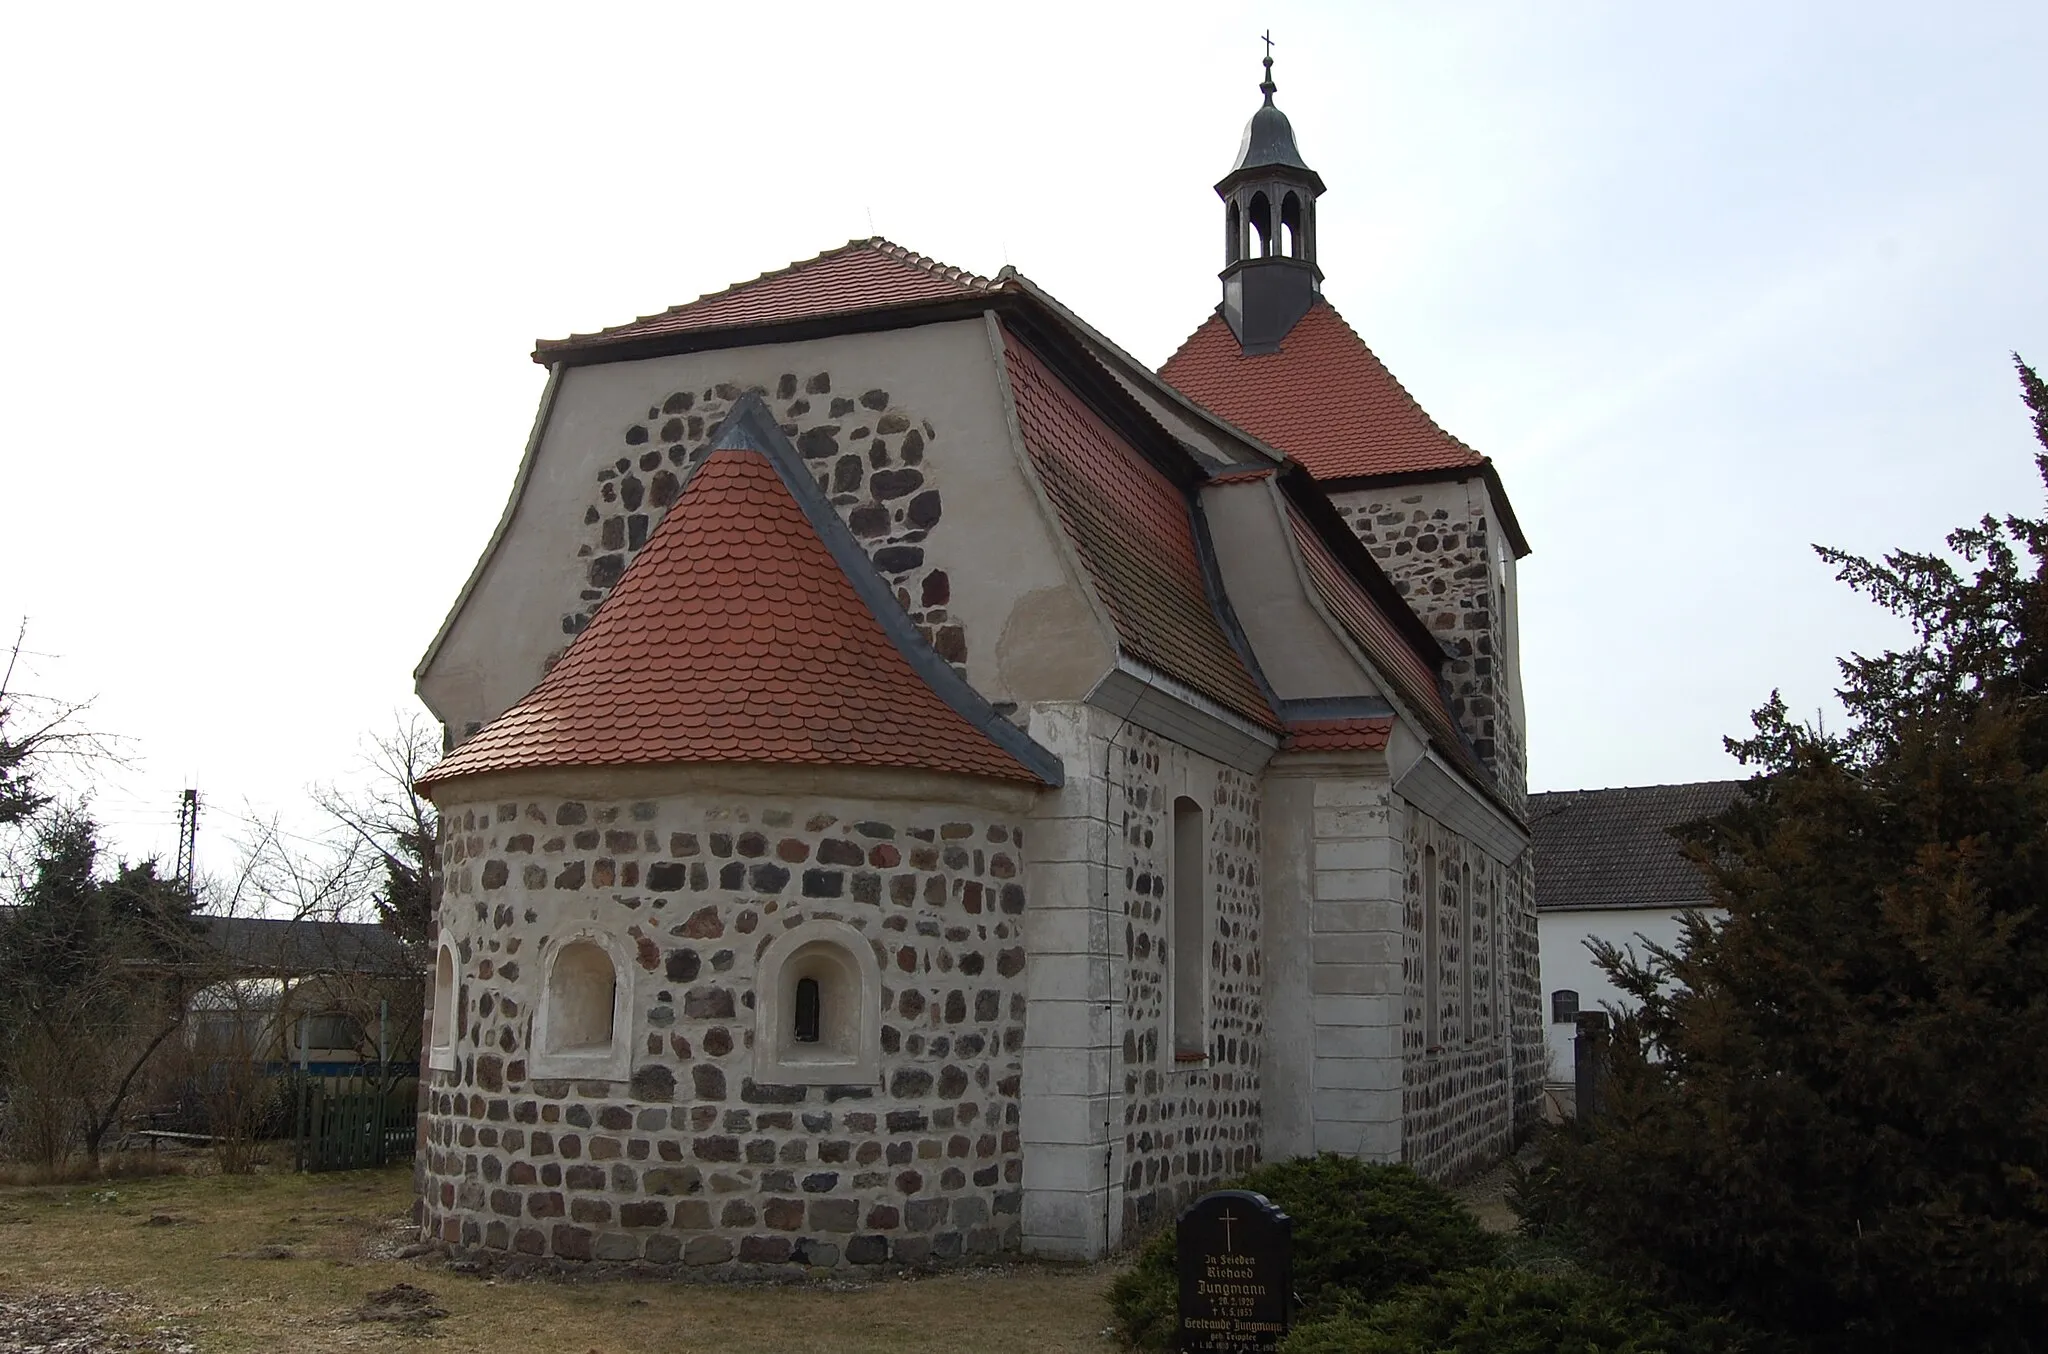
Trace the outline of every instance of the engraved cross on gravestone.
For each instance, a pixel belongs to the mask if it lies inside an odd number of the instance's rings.
[[[1227,1189],[1203,1196],[1182,1215],[1176,1228],[1179,1293],[1178,1350],[1185,1354],[1233,1354],[1275,1350],[1287,1331],[1291,1299],[1291,1220],[1261,1194]]]

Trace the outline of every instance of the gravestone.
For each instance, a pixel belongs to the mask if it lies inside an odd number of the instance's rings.
[[[1203,1196],[1182,1215],[1176,1229],[1179,1293],[1178,1350],[1185,1354],[1216,1354],[1275,1350],[1287,1331],[1291,1301],[1291,1219],[1259,1193],[1227,1189]]]

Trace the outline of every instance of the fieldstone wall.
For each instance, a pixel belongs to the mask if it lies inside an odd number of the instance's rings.
[[[561,632],[571,638],[583,629],[663,517],[733,404],[749,392],[763,397],[814,472],[816,479],[928,642],[964,675],[968,636],[949,611],[950,577],[926,556],[925,540],[942,515],[942,501],[928,452],[940,435],[929,420],[896,405],[889,391],[852,382],[837,392],[831,372],[782,373],[774,388],[725,382],[669,392],[641,416],[624,421],[619,442],[595,471],[577,556],[585,561],[578,605],[561,616]]]
[[[1545,1012],[1540,969],[1540,942],[1534,901],[1535,893],[1533,852],[1525,850],[1509,871],[1512,907],[1504,921],[1503,943],[1513,953],[1505,975],[1508,1028],[1513,1050],[1514,1082],[1513,1124],[1518,1142],[1535,1129],[1541,1118],[1546,1049]]]
[[[1194,1196],[1260,1161],[1260,1072],[1264,1035],[1261,891],[1259,878],[1261,783],[1136,727],[1126,727],[1114,742],[1111,805],[1122,841],[1111,843],[1110,872],[1120,899],[1125,984],[1121,1008],[1123,1236],[1130,1240],[1170,1221]],[[1203,808],[1208,934],[1191,939],[1207,952],[1206,1060],[1177,1062],[1168,1000],[1170,885],[1174,800],[1183,793]]]
[[[420,1162],[424,1234],[454,1246],[574,1260],[642,1261],[703,1267],[925,1264],[1017,1248],[1022,1181],[1017,1102],[1024,1031],[1023,830],[1012,818],[956,808],[759,799],[741,805],[688,798],[611,802],[552,799],[444,806],[442,936],[458,949],[458,1069],[429,1074]],[[873,1085],[757,1085],[751,1077],[755,964],[775,934],[816,918],[840,920],[866,935],[881,969],[880,1077]],[[540,1079],[528,1070],[549,937],[600,925],[629,959],[618,980],[629,987],[629,1081]]]
[[[1507,1154],[1519,1123],[1518,1100],[1535,1104],[1540,1074],[1523,1071],[1523,1001],[1534,998],[1534,919],[1522,902],[1520,872],[1497,862],[1466,839],[1410,807],[1407,817],[1405,911],[1403,933],[1403,1159],[1426,1175],[1444,1180],[1469,1174]],[[1433,1047],[1428,1039],[1426,967],[1433,963],[1437,971],[1438,1041]],[[1437,953],[1426,954],[1426,912],[1436,909]],[[1425,852],[1435,850],[1436,896],[1427,896]],[[1472,968],[1470,1006],[1466,1005],[1464,968],[1469,958]]]
[[[1487,496],[1479,480],[1464,483],[1403,485],[1331,495],[1343,518],[1446,649],[1451,711],[1518,811],[1526,805],[1526,748],[1508,683],[1504,581],[1496,575],[1492,552],[1498,523],[1491,521]]]

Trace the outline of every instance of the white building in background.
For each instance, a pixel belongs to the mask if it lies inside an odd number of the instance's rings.
[[[1546,1081],[1553,1085],[1572,1082],[1576,1013],[1620,1002],[1620,993],[1594,961],[1588,941],[1595,938],[1620,946],[1675,945],[1681,934],[1680,914],[1691,909],[1713,912],[1705,873],[1684,857],[1670,830],[1724,810],[1746,782],[1714,781],[1682,784],[1537,793],[1529,796],[1529,821],[1536,862],[1536,900],[1547,1058]]]

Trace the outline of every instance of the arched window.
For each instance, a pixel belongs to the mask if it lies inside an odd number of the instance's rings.
[[[799,1044],[814,1044],[819,1042],[822,1018],[820,981],[815,977],[807,976],[798,979],[795,990],[794,1013],[792,1036]]]
[[[1506,974],[1503,968],[1503,919],[1501,903],[1502,894],[1500,876],[1496,873],[1490,883],[1488,917],[1488,971],[1489,1033],[1497,1034],[1504,1029],[1504,1014],[1506,1007]]]
[[[534,1073],[543,1076],[576,1076],[624,1080],[631,1052],[629,1040],[623,1037],[628,1021],[629,988],[618,979],[621,969],[605,937],[589,933],[570,936],[553,946],[546,956],[543,995],[536,1015]]]
[[[1302,205],[1298,195],[1290,190],[1282,200],[1280,217],[1285,257],[1298,259],[1304,257]]]
[[[1237,202],[1233,200],[1226,205],[1226,263],[1236,263],[1243,255],[1242,218]]]
[[[1183,796],[1174,801],[1171,872],[1171,938],[1173,1049],[1176,1061],[1200,1061],[1207,1053],[1206,1010],[1207,944],[1204,815],[1196,800]]]
[[[457,1010],[460,998],[456,977],[456,967],[453,946],[444,944],[439,947],[431,996],[432,1008],[429,1065],[432,1069],[453,1070],[456,1065],[455,1044],[457,1032]]]
[[[760,956],[755,995],[755,1081],[764,1084],[799,1085],[871,1084],[878,1078],[881,992],[879,967],[868,939],[843,922],[820,919],[803,923],[775,938]]]
[[[1561,989],[1551,993],[1551,1023],[1573,1023],[1579,1012],[1579,995],[1575,990]]]
[[[1474,997],[1475,989],[1474,959],[1475,949],[1476,908],[1469,862],[1461,865],[1458,904],[1459,926],[1460,1022],[1459,1035],[1462,1042],[1471,1043],[1476,1030]]]
[[[1274,253],[1272,236],[1274,227],[1271,202],[1263,191],[1253,195],[1248,204],[1250,224],[1257,237],[1256,257],[1270,257]]]
[[[1422,907],[1422,952],[1425,1049],[1437,1049],[1441,1044],[1441,960],[1439,929],[1440,894],[1438,884],[1437,858],[1433,847],[1426,847],[1423,854]]]

